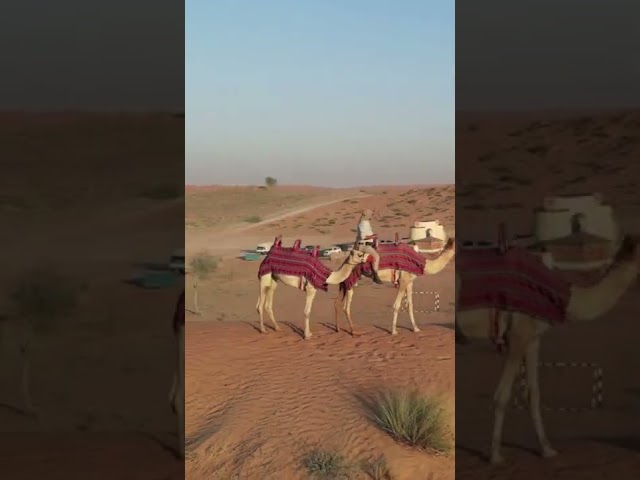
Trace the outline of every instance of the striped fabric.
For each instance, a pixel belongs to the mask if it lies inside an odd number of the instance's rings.
[[[258,273],[258,278],[271,273],[278,275],[291,275],[303,278],[317,289],[327,291],[328,289],[326,282],[332,271],[317,258],[313,257],[309,252],[274,246],[260,265]]]
[[[389,269],[405,271],[420,276],[424,274],[424,270],[427,259],[424,255],[415,251],[411,245],[401,243],[397,245],[393,244],[382,244],[378,246],[377,251],[380,257],[379,270]],[[367,276],[371,276],[372,266],[368,262],[355,267],[350,276],[343,283],[347,290],[351,289],[363,274]]]
[[[457,253],[456,272],[461,275],[462,287],[460,294],[458,308],[462,310],[477,308],[493,308],[524,313],[554,323],[565,322],[566,310],[570,296],[570,284],[558,274],[547,268],[539,257],[521,248],[511,248],[504,253],[494,250],[476,250],[462,249]]]
[[[184,289],[179,298],[174,312],[173,319],[173,327],[176,332],[183,326],[185,325],[185,292]]]

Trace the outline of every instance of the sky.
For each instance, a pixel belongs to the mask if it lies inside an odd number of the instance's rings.
[[[383,184],[453,183],[455,174],[455,57],[454,2],[450,0],[404,0],[400,2],[385,0],[252,0],[187,0],[185,23],[185,147],[187,184],[262,184],[266,176],[275,177],[280,184],[307,184],[338,187]]]

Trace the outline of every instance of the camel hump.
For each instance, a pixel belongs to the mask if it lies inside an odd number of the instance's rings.
[[[298,251],[300,249],[301,243],[301,239],[296,239],[293,245],[293,249],[294,251]]]

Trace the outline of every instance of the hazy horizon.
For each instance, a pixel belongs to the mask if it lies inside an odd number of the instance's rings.
[[[305,4],[291,0],[268,3],[192,0],[186,4],[185,123],[185,183],[192,185],[262,184],[266,176],[276,177],[280,184],[308,184],[331,187],[402,184],[454,184],[455,175],[455,94],[454,3],[441,0],[394,3],[380,0],[343,2],[336,0]]]
[[[290,183],[279,183],[273,188],[284,187],[284,188],[291,187],[302,188],[306,187],[311,188],[345,189],[388,187],[388,188],[403,187],[430,187],[451,186],[455,186],[455,181],[450,182],[432,183],[398,183],[368,184],[364,184],[337,186],[319,184],[305,183],[300,183],[296,184]],[[186,182],[185,187],[244,187],[261,187],[266,185],[264,181],[261,183],[226,184],[214,183],[192,183]]]

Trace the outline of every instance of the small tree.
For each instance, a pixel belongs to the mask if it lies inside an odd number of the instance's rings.
[[[34,334],[43,331],[51,330],[59,320],[70,317],[76,309],[81,288],[79,284],[49,269],[40,268],[27,274],[18,281],[10,296],[13,313],[20,324],[21,337],[19,343],[22,365],[21,377],[24,400],[28,411],[34,412],[30,392],[30,349]]]
[[[190,268],[191,272],[194,276],[194,282],[193,286],[194,290],[194,309],[196,314],[200,314],[198,303],[198,287],[200,282],[207,279],[218,267],[218,259],[205,252],[200,252],[193,257],[190,262]]]
[[[61,319],[68,317],[75,311],[81,289],[79,284],[49,269],[40,268],[33,271],[24,276],[17,284],[10,296],[16,316],[25,320],[33,329],[38,331],[49,330]]]
[[[277,179],[276,179],[273,177],[269,176],[265,178],[265,185],[270,188],[273,187],[275,187],[277,184]]]

